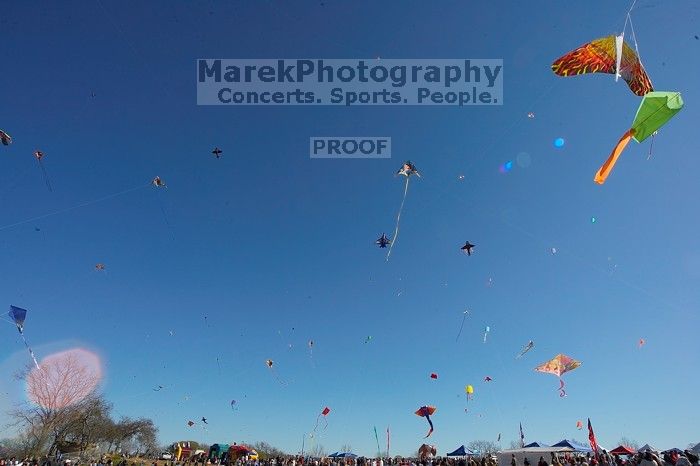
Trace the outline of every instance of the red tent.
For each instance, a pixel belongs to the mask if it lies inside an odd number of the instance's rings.
[[[632,449],[626,446],[622,445],[620,445],[614,449],[609,452],[610,454],[625,455],[634,455],[636,452]]]

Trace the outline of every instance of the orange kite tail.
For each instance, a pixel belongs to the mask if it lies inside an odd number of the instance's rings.
[[[635,133],[634,129],[629,129],[618,142],[609,157],[595,175],[594,180],[597,184],[603,184],[611,172],[621,154]]]

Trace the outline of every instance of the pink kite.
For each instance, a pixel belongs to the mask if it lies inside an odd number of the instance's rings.
[[[581,366],[581,362],[563,354],[559,354],[550,360],[536,367],[535,370],[539,372],[548,373],[555,375],[560,378],[560,388],[559,386],[560,397],[565,397],[566,393],[564,389],[564,382],[561,376],[565,373]]]

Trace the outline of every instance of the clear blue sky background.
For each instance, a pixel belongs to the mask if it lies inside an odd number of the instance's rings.
[[[698,1],[639,1],[633,16],[642,58],[657,90],[681,91],[687,107],[659,133],[648,161],[648,144],[631,144],[605,186],[594,185],[593,175],[633,118],[640,100],[609,74],[562,79],[550,71],[551,60],[589,40],[621,31],[628,1],[448,2],[317,2],[13,2],[3,5],[0,125],[16,139],[11,147],[0,147],[0,294],[5,302],[30,309],[25,332],[40,356],[72,346],[89,347],[103,357],[107,375],[102,389],[118,415],[153,417],[163,443],[189,438],[211,443],[262,440],[296,453],[322,408],[329,405],[328,428],[306,443],[307,450],[317,441],[331,453],[347,442],[361,455],[376,451],[373,428],[392,430],[392,453],[412,453],[422,442],[428,423],[412,414],[422,404],[436,405],[434,442],[442,453],[475,439],[497,440],[506,448],[523,423],[527,440],[585,439],[575,421],[592,418],[601,444],[612,448],[622,435],[663,448],[697,442],[698,345],[700,260],[697,175],[700,61]],[[196,107],[195,66],[196,58],[504,58],[505,105],[496,107]],[[394,157],[389,160],[311,160],[307,154],[310,135],[392,136]],[[22,400],[22,387],[8,375],[28,358],[15,329],[2,323],[2,424],[12,403]],[[406,158],[414,161],[425,177],[411,181],[398,241],[389,262],[372,241],[392,229],[404,186],[394,173]],[[582,367],[565,375],[568,397],[559,399],[557,378],[532,369],[561,351],[583,361]],[[48,193],[31,152],[41,148],[54,191]],[[532,164],[499,174],[498,165],[527,152]],[[10,225],[140,187],[129,192],[41,219]],[[474,384],[475,396],[465,414],[464,384]],[[166,191],[145,186],[157,174],[169,184]],[[478,245],[472,258],[458,251],[466,239]],[[532,338],[536,348],[519,361],[513,357]],[[471,310],[459,341],[454,341],[466,308]],[[207,417],[207,430],[185,424]],[[274,359],[279,383],[263,362]],[[209,154],[214,145],[225,150],[219,161]],[[567,139],[563,149],[552,146],[556,137]],[[93,271],[97,262],[106,263],[106,274]],[[492,329],[485,345],[481,335],[486,325]]]

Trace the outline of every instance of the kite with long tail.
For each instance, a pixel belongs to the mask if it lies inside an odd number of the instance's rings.
[[[656,91],[648,93],[644,96],[631,126],[623,135],[616,145],[608,158],[595,175],[594,180],[597,184],[603,184],[611,172],[621,154],[629,142],[633,139],[640,143],[650,136],[654,137],[658,130],[663,126],[677,113],[683,108],[684,103],[679,92],[667,92]]]
[[[287,382],[279,377],[273,366],[274,366],[274,361],[270,359],[266,359],[265,363],[270,370],[270,371],[278,382],[283,385],[287,385]]]
[[[320,418],[323,417],[324,423],[324,430],[326,429],[328,425],[327,416],[330,412],[330,408],[326,407],[325,407],[321,413],[319,413],[317,417],[315,426],[313,430],[314,434],[317,430]]]
[[[406,177],[404,192],[401,204],[397,216],[395,231],[389,245],[389,250],[386,257],[386,261],[388,261],[399,232],[399,228],[400,220],[404,205],[407,194],[410,177],[414,175],[421,177],[414,164],[410,161],[406,161],[401,168],[396,174]]]
[[[531,339],[523,348],[520,353],[516,356],[516,359],[520,359],[523,356],[534,347],[534,343]]]
[[[560,381],[559,394],[560,397],[566,397],[566,392],[564,389],[565,384],[563,379],[561,378],[564,373],[571,371],[581,366],[581,362],[563,354],[559,354],[547,362],[546,362],[536,367],[535,371],[552,374],[558,376]]]
[[[462,332],[463,327],[467,316],[469,314],[469,310],[468,309],[463,312],[463,320],[462,320],[458,334],[456,338],[456,340],[457,342]]]
[[[26,318],[27,310],[11,305],[8,313],[9,317],[13,320],[32,359],[37,369],[39,369],[39,365],[33,351],[29,345],[23,332],[24,322]]]
[[[436,407],[432,406],[422,406],[415,412],[416,416],[425,417],[429,424],[430,428],[427,434],[424,438],[427,438],[433,433],[434,429],[432,421],[429,416],[432,415],[436,412]]]
[[[34,153],[34,157],[35,157],[39,165],[47,187],[50,192],[53,192],[47,172],[42,162],[42,158],[44,157],[44,153],[40,150],[36,150]]]

